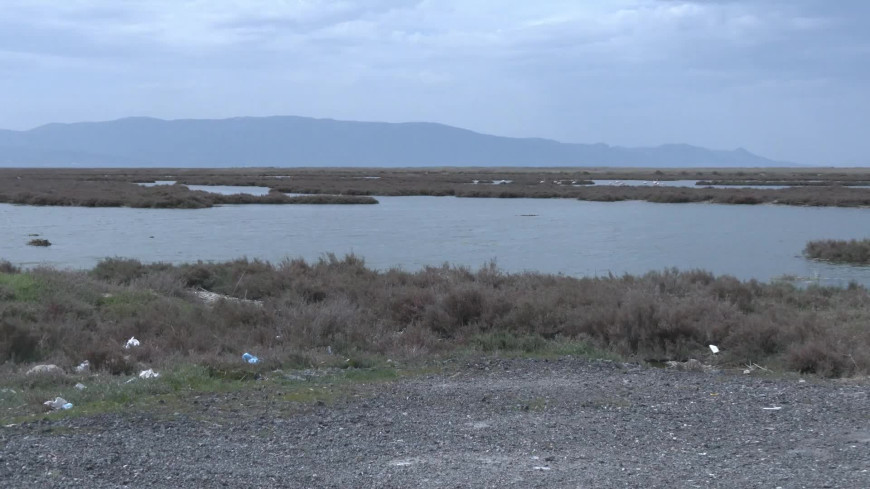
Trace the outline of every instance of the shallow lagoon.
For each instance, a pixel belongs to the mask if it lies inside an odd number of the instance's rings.
[[[6,231],[0,239],[0,257],[25,266],[44,264],[64,268],[90,268],[102,257],[121,256],[148,261],[187,262],[199,260],[226,260],[244,256],[272,261],[298,257],[314,260],[326,252],[358,254],[372,267],[383,269],[396,266],[410,270],[446,262],[477,267],[493,259],[503,270],[515,272],[527,270],[581,276],[631,273],[636,274],[668,267],[707,269],[715,273],[767,280],[789,274],[824,284],[846,285],[850,279],[870,286],[870,268],[818,263],[804,259],[800,253],[808,240],[863,238],[870,227],[870,209],[818,208],[767,205],[659,204],[633,201],[610,203],[584,202],[571,199],[482,199],[443,197],[378,197],[380,205],[229,205],[197,210],[111,208],[37,207],[0,204],[0,218]],[[48,249],[25,246],[33,233],[54,243]]]

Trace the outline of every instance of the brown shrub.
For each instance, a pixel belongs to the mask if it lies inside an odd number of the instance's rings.
[[[832,344],[824,338],[819,338],[790,348],[787,358],[787,367],[791,370],[807,374],[815,374],[828,377],[837,377],[850,374],[855,371],[856,365],[851,355],[842,351],[837,346]]]
[[[39,348],[39,338],[35,335],[28,328],[17,321],[3,319],[0,323],[0,362],[6,362],[8,361],[21,363],[28,362],[34,362],[41,359]]]
[[[237,362],[245,350],[267,359],[308,360],[331,352],[367,361],[378,355],[400,358],[435,353],[469,345],[482,348],[524,338],[521,349],[545,339],[581,340],[633,358],[665,360],[709,357],[708,344],[717,344],[722,350],[717,363],[738,366],[754,363],[828,375],[850,375],[870,371],[870,331],[870,296],[864,288],[795,287],[789,284],[748,282],[700,271],[665,270],[638,276],[578,278],[531,273],[505,274],[491,264],[477,270],[446,265],[409,272],[394,269],[381,273],[368,269],[360,258],[326,255],[314,263],[291,259],[276,266],[261,261],[242,259],[229,262],[182,265],[147,265],[123,259],[107,259],[89,273],[39,269],[22,272],[30,275],[9,283],[38,284],[28,295],[9,288],[0,298],[0,360],[21,362],[54,357],[72,366],[88,356],[96,367],[115,372],[127,372],[140,362],[152,364],[179,358]],[[208,304],[187,291],[194,286],[236,297],[263,300],[257,303],[227,299]],[[129,336],[136,336],[144,346],[127,351],[120,347]],[[473,337],[489,338],[475,344]]]

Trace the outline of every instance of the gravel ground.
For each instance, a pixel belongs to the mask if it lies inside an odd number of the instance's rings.
[[[870,399],[867,382],[774,379],[727,373],[678,372],[625,364],[567,359],[553,360],[491,360],[465,365],[449,374],[417,377],[367,388],[365,395],[351,396],[332,405],[316,405],[282,416],[267,392],[242,400],[235,394],[204,396],[183,415],[119,414],[29,423],[0,430],[0,484],[4,487],[313,487],[423,487],[559,487],[582,488],[638,487],[809,488],[870,488]]]

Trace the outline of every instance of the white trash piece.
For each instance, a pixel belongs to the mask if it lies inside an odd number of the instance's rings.
[[[84,373],[89,371],[90,369],[90,364],[88,360],[86,360],[74,368],[77,373]]]
[[[712,343],[709,347],[713,354],[718,354],[720,350],[719,349],[716,345],[712,345]]]
[[[243,360],[250,364],[255,364],[259,362],[259,358],[246,352],[242,356]]]
[[[140,341],[134,337],[132,337],[125,343],[124,347],[125,349],[129,349],[132,347],[136,347],[140,346]]]
[[[776,406],[772,407],[765,407],[761,408],[764,410],[775,411],[780,410],[783,408],[780,406]]]
[[[65,410],[72,409],[73,405],[61,397],[56,397],[55,399],[44,402],[44,404],[53,410]]]
[[[161,375],[151,369],[146,369],[148,370],[144,370],[139,373],[139,378],[145,379],[156,378],[157,378]]]
[[[86,387],[85,385],[81,383],[77,383],[75,386],[76,389],[81,391],[82,390],[86,389]]]

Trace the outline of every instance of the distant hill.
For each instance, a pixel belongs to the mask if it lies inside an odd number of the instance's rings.
[[[629,166],[663,167],[765,167],[790,165],[761,157],[745,150],[721,151],[686,145],[667,145],[645,148],[616,147],[603,144],[568,144],[546,139],[498,137],[435,123],[387,123],[342,121],[289,116],[245,117],[217,120],[163,120],[151,118],[127,118],[113,121],[64,124],[54,123],[26,131],[0,130],[0,166],[91,167],[224,167],[247,166]]]

